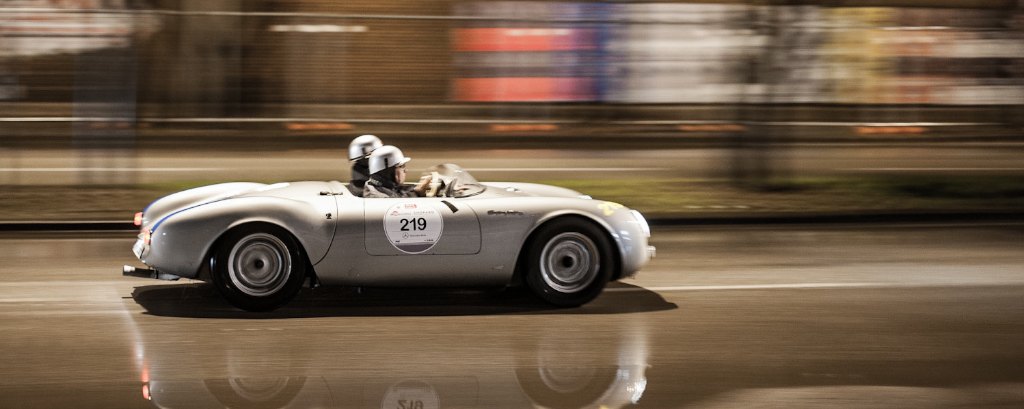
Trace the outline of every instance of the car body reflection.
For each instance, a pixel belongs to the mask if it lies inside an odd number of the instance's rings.
[[[213,337],[182,343],[168,341],[173,337],[188,333],[196,321],[176,319],[183,325],[136,325],[136,355],[142,386],[142,397],[159,408],[332,408],[339,407],[412,409],[489,407],[550,408],[620,408],[639,402],[647,386],[647,336],[641,325],[627,320],[622,327],[599,335],[562,329],[560,321],[544,317],[554,324],[526,330],[510,328],[488,338],[502,341],[485,345],[463,340],[461,334],[441,335],[430,341],[382,339],[373,347],[339,346],[327,336],[302,341],[302,347],[285,349],[296,341],[295,337],[272,328],[247,328],[239,339]],[[235,322],[229,321],[222,329],[230,333]],[[250,327],[263,325],[241,322]],[[151,319],[143,316],[134,321]]]
[[[598,368],[517,368],[503,376],[497,373],[476,374],[471,376],[440,376],[420,375],[407,379],[382,375],[375,377],[358,376],[330,377],[227,378],[223,379],[152,381],[144,385],[144,392],[157,408],[318,408],[331,407],[416,409],[493,407],[598,408],[618,408],[631,404],[646,381],[643,377],[643,367],[625,368]]]

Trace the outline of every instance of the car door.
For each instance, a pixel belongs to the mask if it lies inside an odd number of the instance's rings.
[[[431,255],[470,255],[479,253],[481,246],[480,224],[477,215],[468,204],[452,198],[364,198],[365,246],[367,254],[374,256]]]

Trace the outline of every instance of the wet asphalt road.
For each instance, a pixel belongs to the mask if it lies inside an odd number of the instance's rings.
[[[306,290],[290,306],[265,316],[234,311],[206,286],[197,282],[168,283],[119,276],[121,264],[132,263],[131,236],[123,234],[7,234],[0,237],[0,407],[310,407],[410,408],[517,407],[643,407],[864,407],[1023,407],[1024,395],[1024,225],[917,225],[889,226],[714,227],[659,229],[653,235],[660,254],[638,277],[613,284],[597,301],[577,309],[552,310],[521,291]]]

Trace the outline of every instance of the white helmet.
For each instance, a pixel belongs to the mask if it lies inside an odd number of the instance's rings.
[[[404,165],[412,159],[405,156],[399,148],[391,145],[386,145],[374,150],[369,157],[369,170],[372,175],[380,171],[400,165]]]
[[[381,147],[383,145],[381,140],[374,135],[366,134],[353,139],[349,146],[349,159],[350,161],[364,158],[376,149]]]

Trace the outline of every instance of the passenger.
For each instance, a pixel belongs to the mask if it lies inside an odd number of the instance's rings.
[[[351,180],[348,186],[350,192],[357,196],[362,196],[365,184],[370,175],[368,163],[369,157],[372,152],[383,145],[381,140],[374,135],[366,134],[353,139],[349,146],[348,153],[349,160],[351,163]]]
[[[399,148],[389,145],[375,149],[369,157],[369,168],[371,175],[364,187],[363,198],[395,198],[424,196],[426,188],[430,181],[430,176],[424,176],[416,186],[407,186],[403,185],[406,179],[406,164],[412,159],[405,156]]]

